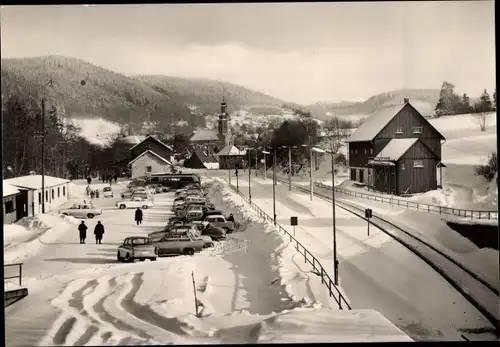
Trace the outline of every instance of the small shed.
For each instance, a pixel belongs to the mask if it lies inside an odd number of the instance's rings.
[[[219,164],[217,158],[213,155],[209,154],[205,151],[193,151],[191,155],[188,159],[184,161],[184,167],[194,169],[219,169]]]
[[[219,169],[235,169],[237,164],[241,163],[244,157],[245,153],[244,151],[239,150],[236,146],[232,145],[228,145],[221,150],[217,155],[219,162]]]
[[[151,150],[146,150],[130,162],[129,165],[132,179],[147,176],[154,172],[172,172],[172,163]]]
[[[21,191],[17,188],[7,183],[3,182],[3,220],[4,224],[11,224],[19,219],[17,209],[17,198],[21,195]]]

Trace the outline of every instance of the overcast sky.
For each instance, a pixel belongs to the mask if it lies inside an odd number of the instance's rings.
[[[36,56],[54,54],[76,57],[125,74],[160,74],[184,77],[205,77],[237,83],[292,102],[307,103],[322,101],[363,100],[375,94],[401,88],[440,88],[444,79],[454,82],[457,91],[476,96],[485,88],[493,89],[495,85],[494,1],[452,1],[448,2],[299,3],[265,4],[125,5],[91,6],[6,6],[1,9],[1,53],[3,58]]]

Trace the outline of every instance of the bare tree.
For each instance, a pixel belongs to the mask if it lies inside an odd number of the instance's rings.
[[[488,113],[484,112],[483,112],[475,114],[478,121],[479,127],[480,125],[480,130],[484,132],[486,129],[486,121]]]

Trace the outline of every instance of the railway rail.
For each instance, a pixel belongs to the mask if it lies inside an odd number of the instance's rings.
[[[386,219],[374,214],[368,223],[376,227],[411,251],[424,261],[444,278],[449,283],[491,323],[496,331],[497,337],[500,337],[499,306],[499,290],[480,277],[472,271],[448,255],[408,231]],[[349,202],[337,198],[334,204],[338,207],[365,220],[364,213],[364,209]],[[331,203],[332,201],[330,194],[314,191],[314,195]],[[292,185],[296,190],[309,194],[310,190],[304,187]],[[277,180],[285,184],[289,183],[282,180]]]

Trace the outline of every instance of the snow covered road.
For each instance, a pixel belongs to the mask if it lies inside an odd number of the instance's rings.
[[[347,295],[353,308],[372,308],[381,312],[414,339],[421,340],[437,339],[450,340],[460,340],[460,333],[471,330],[491,327],[484,317],[471,305],[447,282],[421,259],[389,237],[372,227],[368,238],[366,222],[337,208],[337,238],[340,267],[340,284]],[[290,216],[298,216],[300,225],[296,229],[296,237],[302,243],[318,258],[331,276],[333,276],[331,204],[318,199],[311,202],[308,195],[296,192],[289,192],[286,186],[278,184],[276,194],[277,221],[288,230],[294,232],[289,220]],[[252,178],[252,201],[272,215],[272,181]],[[239,182],[241,191],[248,196],[248,178],[241,176]]]
[[[280,330],[279,320],[261,322],[274,316],[273,312],[284,312],[300,306],[314,306],[309,301],[318,300],[326,307],[334,300],[329,298],[318,277],[310,274],[299,265],[289,280],[297,297],[291,298],[280,278],[285,274],[280,268],[280,255],[290,255],[289,250],[274,233],[262,231],[266,227],[256,219],[251,221],[234,206],[229,206],[217,188],[209,192],[216,206],[233,213],[242,222],[244,231],[234,234],[226,241],[219,243],[213,248],[191,257],[183,256],[129,264],[117,263],[116,248],[125,237],[146,234],[164,226],[169,216],[174,194],[160,194],[155,197],[155,208],[146,210],[142,226],[134,225],[134,210],[107,210],[98,218],[85,221],[89,228],[86,244],[79,244],[77,225],[73,224],[58,238],[47,244],[32,258],[25,260],[23,282],[29,289],[29,296],[6,309],[6,346],[47,345],[95,345],[216,343],[221,342],[255,342],[262,338],[271,339],[275,323]],[[378,340],[405,339],[396,330],[386,329],[377,336],[370,324],[384,319],[354,312],[346,315],[365,324],[371,333],[361,339]],[[99,219],[106,228],[102,244],[95,244],[92,230]],[[202,318],[196,317],[192,273],[195,281],[197,296],[202,309]],[[285,335],[281,332],[280,341],[294,340],[292,332]],[[309,291],[313,298],[303,301],[300,295]],[[331,340],[330,333],[322,333],[322,342]],[[299,332],[301,328],[294,323],[292,329]],[[256,324],[264,324],[266,329],[256,328]],[[349,337],[339,334],[338,339]]]

